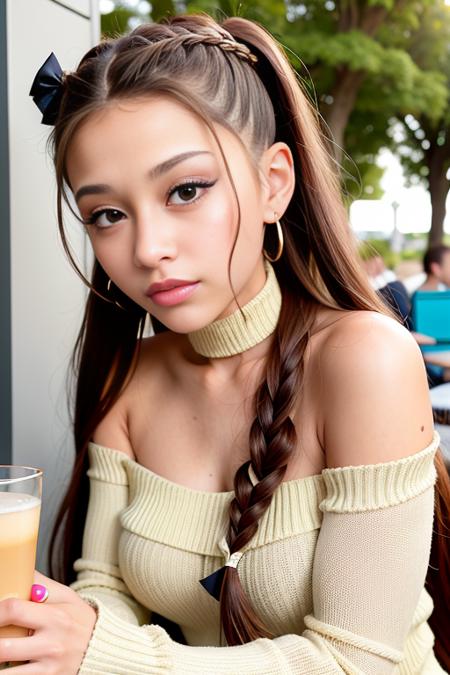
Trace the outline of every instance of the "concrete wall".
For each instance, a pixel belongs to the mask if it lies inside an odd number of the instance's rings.
[[[51,128],[40,123],[42,115],[28,94],[36,72],[50,53],[54,51],[64,71],[73,69],[82,56],[99,38],[99,18],[97,0],[6,0],[7,100],[7,119],[1,118],[1,126],[7,125],[9,186],[6,203],[9,223],[9,262],[4,249],[0,263],[10,262],[9,288],[1,288],[2,345],[6,345],[6,352],[0,355],[2,373],[10,374],[9,384],[2,386],[3,429],[0,447],[0,461],[43,467],[44,473],[43,507],[38,552],[37,567],[46,575],[46,555],[50,530],[73,459],[73,445],[67,408],[67,374],[69,359],[81,321],[86,291],[82,283],[68,263],[58,237],[56,215],[56,193],[52,162],[44,147]],[[86,271],[86,241],[80,225],[66,213],[70,239],[81,268]]]

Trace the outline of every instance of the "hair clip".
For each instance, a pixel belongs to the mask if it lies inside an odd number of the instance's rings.
[[[29,95],[33,97],[34,102],[43,114],[41,124],[54,125],[58,114],[63,91],[63,85],[64,73],[54,53],[52,52],[37,72],[30,90]]]

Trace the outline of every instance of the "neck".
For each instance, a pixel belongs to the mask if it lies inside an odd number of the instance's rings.
[[[431,289],[437,289],[440,283],[439,279],[433,275],[429,275],[425,281],[423,285],[425,287]]]
[[[240,309],[239,308],[229,316],[215,321],[201,329],[188,333],[188,338],[195,351],[203,356],[210,358],[218,358],[229,357],[243,352],[257,345],[273,333],[276,327],[280,313],[282,300],[281,291],[274,271],[269,262],[265,260],[265,267],[267,276],[265,284],[261,291],[250,301]]]

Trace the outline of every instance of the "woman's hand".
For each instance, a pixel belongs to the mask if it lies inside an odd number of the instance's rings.
[[[73,590],[35,571],[34,583],[45,585],[49,592],[49,599],[42,604],[10,597],[0,602],[0,626],[12,625],[25,627],[31,629],[29,637],[7,638],[0,638],[0,663],[31,661],[8,669],[8,675],[76,675],[90,640],[97,618],[95,609],[89,605]]]

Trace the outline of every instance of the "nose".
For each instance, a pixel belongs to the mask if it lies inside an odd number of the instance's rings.
[[[172,229],[161,222],[157,222],[153,219],[147,218],[136,221],[135,233],[134,252],[134,262],[137,267],[156,267],[162,260],[175,258],[177,253],[175,238]]]

